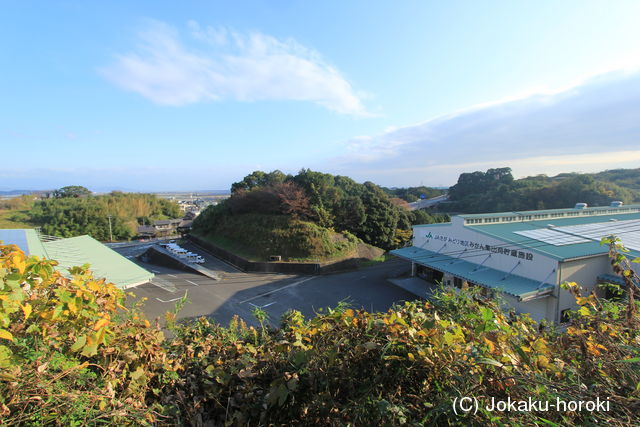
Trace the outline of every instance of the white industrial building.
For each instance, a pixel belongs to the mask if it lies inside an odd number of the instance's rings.
[[[414,225],[412,246],[392,251],[398,257],[411,261],[413,275],[432,283],[442,282],[446,285],[461,287],[465,282],[501,292],[504,300],[518,312],[530,313],[535,320],[547,319],[559,323],[562,319],[564,310],[576,308],[573,296],[558,286],[565,281],[576,282],[588,291],[596,289],[601,296],[605,293],[596,284],[606,282],[622,284],[621,279],[613,274],[608,254],[608,246],[600,244],[602,237],[617,235],[630,251],[627,255],[631,258],[640,257],[640,205],[624,205],[620,202],[613,202],[609,207],[589,207],[583,203],[577,204],[575,208],[531,211],[460,215],[452,217],[451,223]],[[637,269],[639,264],[632,264]]]

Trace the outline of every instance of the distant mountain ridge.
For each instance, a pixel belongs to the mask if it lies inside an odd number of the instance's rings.
[[[557,181],[574,176],[579,175],[591,176],[596,180],[609,182],[634,191],[640,192],[640,168],[630,169],[624,169],[620,168],[591,173],[561,173],[554,176],[544,177],[549,181]],[[231,194],[231,190],[185,190],[167,191],[135,190],[119,187],[100,187],[91,189],[99,193],[109,193],[113,191],[119,191],[127,193],[173,194],[182,194],[189,193],[205,195],[227,195]],[[0,190],[0,195],[6,196],[17,195],[26,195],[47,192],[53,190],[41,190]],[[386,191],[391,194],[399,190],[424,188],[428,188],[436,190],[447,190],[451,187],[429,187],[422,186],[418,187],[397,187],[385,188]],[[537,177],[531,176],[522,179],[542,178],[545,175],[538,175]]]
[[[614,183],[622,187],[628,188],[635,191],[640,191],[640,167],[635,169],[614,169],[592,174],[595,179]]]
[[[526,177],[520,180],[531,180],[540,179],[545,180],[550,183],[557,182],[579,176],[592,178],[596,181],[613,184],[636,193],[640,193],[640,168],[630,169],[612,169],[599,172],[585,173],[561,173],[555,176],[547,177],[543,175]],[[640,194],[636,194],[637,198]]]
[[[622,169],[593,173],[564,173],[551,177],[544,174],[517,179],[513,178],[510,168],[506,167],[461,174],[456,185],[452,186],[448,192],[451,203],[445,207],[455,212],[471,213],[515,211],[545,209],[552,209],[573,207],[576,203],[583,202],[591,206],[607,206],[613,201],[621,201],[627,204],[640,202],[640,169]]]
[[[28,195],[33,193],[33,191],[29,190],[12,190],[4,191],[0,190],[0,195],[8,196],[15,195]]]
[[[186,190],[188,191],[175,191],[157,192],[160,193],[164,193],[168,194],[173,193],[178,193],[180,194],[189,193],[205,195],[227,195],[231,194],[231,190],[190,190],[192,191]]]

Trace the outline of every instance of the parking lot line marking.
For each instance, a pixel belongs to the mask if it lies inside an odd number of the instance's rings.
[[[190,283],[196,286],[200,286],[198,284],[192,281],[185,279],[185,281]]]
[[[177,278],[178,277],[172,274],[166,274],[171,277]]]
[[[185,291],[185,295],[183,297],[179,297],[165,301],[166,300],[162,300],[159,298],[155,298],[159,301],[163,303],[167,303],[172,302],[179,300],[185,296],[186,296],[187,293]]]
[[[317,276],[311,276],[288,285],[280,288],[275,289],[271,291],[265,292],[256,296],[252,297],[240,302],[240,304],[242,304],[267,295],[298,285],[302,283],[312,279],[316,277]]]
[[[257,308],[258,308],[262,309],[271,305],[275,304],[275,300],[274,302],[269,303],[262,306],[259,306],[250,302],[249,304]]]
[[[160,288],[168,292],[175,293],[177,289],[175,287],[172,283],[166,280],[159,277],[154,277],[150,282],[151,284]]]
[[[167,303],[176,301],[180,299],[181,299],[181,297],[177,297],[179,298],[175,298],[170,300],[164,301],[166,300],[162,300],[159,298],[155,298],[159,301],[163,303]]]
[[[161,272],[156,270],[152,270],[154,269],[150,270],[154,273],[161,274]]]

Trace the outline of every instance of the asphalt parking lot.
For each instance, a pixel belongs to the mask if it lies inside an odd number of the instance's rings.
[[[179,319],[208,316],[223,324],[227,324],[236,313],[251,325],[257,323],[251,313],[255,307],[260,307],[266,311],[272,324],[276,324],[283,313],[290,309],[300,310],[305,316],[313,316],[319,308],[334,307],[341,301],[346,301],[354,308],[363,308],[369,311],[385,311],[395,302],[416,299],[413,295],[389,283],[386,278],[395,277],[407,272],[410,267],[405,261],[393,260],[367,268],[351,272],[317,276],[307,276],[270,273],[245,273],[206,253],[188,245],[183,246],[205,257],[205,266],[219,273],[222,279],[217,281],[199,274],[141,262],[134,257],[145,250],[149,245],[143,245],[114,249],[155,274],[154,281],[128,290],[138,298],[146,298],[144,310],[149,319],[163,318],[165,312],[173,309],[177,301],[186,294],[188,301],[179,313]]]

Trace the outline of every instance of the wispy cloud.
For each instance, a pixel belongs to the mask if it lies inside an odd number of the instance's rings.
[[[112,63],[100,69],[102,75],[121,88],[137,93],[158,104],[177,106],[206,101],[226,100],[249,101],[272,100],[289,100],[313,102],[338,113],[359,116],[369,115],[354,88],[334,66],[325,61],[317,51],[304,46],[292,39],[281,40],[259,32],[243,33],[230,28],[203,26],[194,21],[188,22],[188,31],[181,33],[174,27],[159,21],[149,21],[137,35],[137,42],[133,51],[116,55]]]
[[[485,104],[435,118],[413,125],[390,129],[378,135],[357,137],[346,142],[346,155],[332,161],[332,165],[354,175],[369,175],[367,179],[376,180],[376,174],[390,185],[406,185],[423,181],[453,183],[460,172],[498,166],[512,166],[517,175],[536,173],[553,173],[562,171],[601,170],[612,167],[635,166],[628,162],[632,159],[637,163],[640,144],[640,72],[613,72],[592,78],[577,85],[558,90]]]

